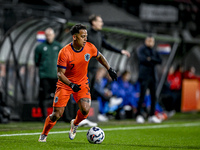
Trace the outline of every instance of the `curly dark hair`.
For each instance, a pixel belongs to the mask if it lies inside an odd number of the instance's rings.
[[[70,30],[72,36],[73,35],[80,32],[79,31],[79,30],[84,29],[86,30],[86,26],[82,24],[77,24],[73,26],[72,26]]]

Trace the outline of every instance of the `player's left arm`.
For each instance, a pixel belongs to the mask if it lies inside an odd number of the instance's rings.
[[[113,80],[113,81],[116,80],[117,80],[117,75],[115,71],[115,70],[112,69],[104,56],[99,52],[97,57],[95,58],[108,70],[109,74]]]
[[[110,68],[110,66],[105,57],[99,52],[97,57],[96,58],[108,71]]]

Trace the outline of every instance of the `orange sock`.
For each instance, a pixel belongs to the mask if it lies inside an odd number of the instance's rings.
[[[74,121],[74,125],[78,125],[80,122],[88,117],[88,113],[87,115],[83,115],[80,110],[80,108],[77,112],[77,113],[76,117]]]
[[[56,123],[58,121],[53,122],[50,120],[50,116],[48,116],[45,121],[45,122],[42,134],[48,135],[49,132],[53,127]]]

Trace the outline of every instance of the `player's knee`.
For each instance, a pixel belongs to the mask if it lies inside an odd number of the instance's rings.
[[[88,115],[89,111],[89,108],[86,108],[82,110],[82,114],[85,116]]]
[[[55,115],[51,115],[50,118],[52,122],[58,121],[57,120],[57,119]]]
[[[54,112],[51,116],[51,120],[54,122],[58,120],[62,115],[61,113],[57,112],[55,114]]]
[[[61,113],[56,113],[56,118],[58,119],[63,115]]]

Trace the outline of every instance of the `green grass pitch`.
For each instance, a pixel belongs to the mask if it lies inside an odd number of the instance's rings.
[[[193,150],[200,149],[200,113],[187,113],[183,114],[177,114],[173,117],[167,120],[160,124],[151,124],[147,122],[141,125],[135,123],[135,119],[121,120],[114,120],[104,123],[98,123],[98,126],[104,130],[105,134],[105,140],[100,144],[90,144],[87,140],[86,136],[87,130],[91,127],[79,127],[77,133],[75,140],[70,140],[68,136],[69,127],[70,127],[69,123],[58,121],[54,128],[50,132],[47,139],[47,143],[42,143],[38,142],[39,135],[41,132],[43,127],[43,123],[37,122],[12,122],[8,124],[0,124],[0,150],[37,150],[41,149],[50,150],[69,150],[73,149],[82,150],[133,150],[166,150],[171,150],[188,149]]]

